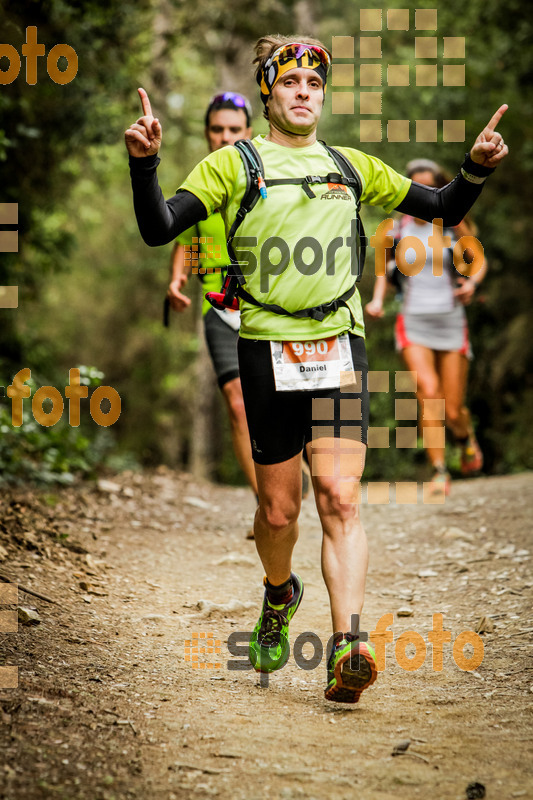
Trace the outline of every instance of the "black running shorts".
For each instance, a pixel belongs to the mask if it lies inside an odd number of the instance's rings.
[[[368,367],[364,339],[349,333],[354,371],[362,373],[361,392],[345,392],[338,388],[315,391],[277,392],[275,388],[270,345],[269,341],[238,338],[238,348],[240,375],[254,461],[265,465],[283,462],[297,455],[307,443],[318,436],[341,438],[355,438],[366,445],[369,415],[368,389],[367,385]],[[333,403],[312,403],[321,398],[333,399]]]
[[[239,377],[239,370],[237,350],[238,333],[223,321],[212,307],[204,316],[204,331],[209,352],[217,378],[218,384],[221,390],[226,383],[235,378]]]

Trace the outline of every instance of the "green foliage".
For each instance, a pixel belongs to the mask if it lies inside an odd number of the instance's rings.
[[[139,68],[145,63],[139,56],[137,41],[142,38],[150,7],[149,1],[97,0],[75,4],[52,0],[46,2],[5,0],[0,6],[0,28],[3,42],[9,43],[21,54],[28,26],[37,26],[37,41],[45,46],[46,54],[57,43],[67,43],[77,52],[79,63],[78,75],[68,84],[58,85],[47,75],[45,57],[37,58],[37,83],[29,86],[25,79],[25,60],[17,78],[0,91],[0,201],[17,203],[19,212],[18,228],[21,245],[19,254],[0,256],[0,284],[18,284],[20,303],[37,296],[50,275],[70,268],[76,233],[76,223],[67,196],[83,168],[85,154],[90,144],[114,141],[122,123],[124,96],[130,92],[130,70],[134,64]],[[16,366],[24,357],[25,341],[11,313],[0,309],[0,352]],[[106,86],[105,100],[101,91]]]

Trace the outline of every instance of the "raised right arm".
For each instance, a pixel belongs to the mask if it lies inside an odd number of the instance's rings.
[[[162,139],[162,130],[159,120],[153,117],[150,101],[144,89],[138,90],[144,114],[125,131],[125,142],[129,155],[134,207],[140,232],[145,242],[151,247],[166,244],[186,229],[207,217],[206,209],[199,199],[189,192],[185,191],[179,192],[167,201],[165,201],[157,180],[157,167],[160,162],[158,154]]]
[[[166,244],[188,228],[207,217],[206,208],[196,196],[187,191],[180,191],[168,200],[164,198],[157,179],[157,166],[160,160],[156,154],[142,158],[136,158],[130,155],[130,172],[135,213],[142,238],[150,247]]]

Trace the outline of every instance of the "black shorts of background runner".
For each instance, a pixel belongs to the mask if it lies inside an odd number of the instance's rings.
[[[362,391],[358,393],[344,392],[340,388],[321,390],[289,391],[276,391],[272,365],[270,341],[239,338],[238,349],[241,382],[252,447],[253,461],[265,465],[283,462],[297,455],[313,437],[313,426],[332,428],[331,436],[341,438],[341,427],[361,428],[361,442],[366,444],[369,418],[369,404],[367,380],[368,368],[364,339],[349,333],[354,371],[362,373]],[[330,398],[334,400],[334,419],[320,419],[313,415],[313,399]],[[361,400],[361,413],[349,419],[341,419],[341,400]]]
[[[222,320],[214,309],[209,309],[204,318],[204,330],[207,344],[217,378],[218,384],[221,390],[226,383],[235,378],[239,377],[239,369],[237,349],[238,331],[234,330]]]

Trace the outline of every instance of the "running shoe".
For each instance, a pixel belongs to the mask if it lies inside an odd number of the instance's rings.
[[[290,652],[290,647],[288,634],[290,621],[298,608],[302,599],[304,587],[301,578],[292,572],[293,596],[287,604],[273,605],[268,601],[266,589],[265,590],[262,612],[251,636],[249,648],[249,656],[253,667],[257,672],[269,673],[282,668],[288,660]]]
[[[327,700],[346,703],[357,703],[363,690],[369,687],[376,680],[377,674],[375,659],[375,652],[369,643],[359,641],[358,636],[347,633],[339,643],[334,648],[328,661],[327,672],[327,686],[325,690],[325,696]]]
[[[461,473],[466,476],[467,475],[479,472],[483,466],[483,455],[475,436],[473,432],[470,432],[467,440],[461,447]]]
[[[436,469],[432,479],[429,485],[429,490],[431,495],[442,495],[447,496],[450,494],[451,486],[451,477],[449,473],[444,467],[436,468]]]

